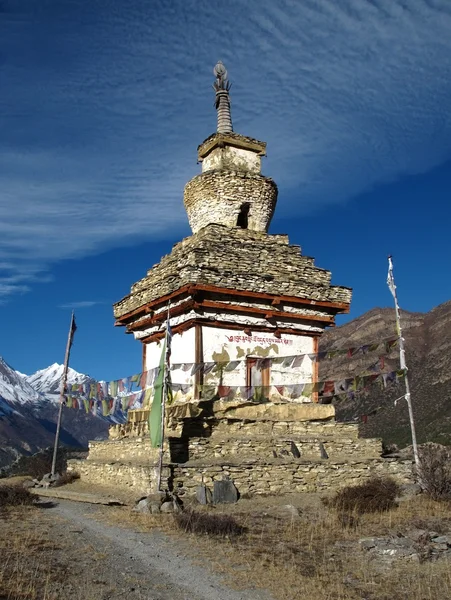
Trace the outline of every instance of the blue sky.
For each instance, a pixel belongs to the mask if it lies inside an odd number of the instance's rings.
[[[201,169],[196,163],[196,146],[216,129],[211,70],[219,58],[226,64],[232,84],[232,113],[235,130],[269,143],[262,170],[279,184],[279,200],[271,232],[285,233],[321,266],[332,270],[334,283],[355,288],[350,319],[376,306],[392,305],[386,285],[387,254],[393,253],[401,306],[411,311],[426,311],[451,298],[449,229],[451,213],[451,3],[447,0],[209,0],[0,0],[0,354],[18,370],[29,373],[63,359],[71,307],[75,307],[78,325],[71,366],[98,378],[119,378],[141,370],[141,346],[121,328],[113,328],[112,305],[189,230],[182,200],[184,184]]]

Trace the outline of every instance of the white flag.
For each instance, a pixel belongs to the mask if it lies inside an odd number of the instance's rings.
[[[394,298],[396,299],[396,286],[394,281],[393,270],[393,265],[391,257],[388,258],[389,262],[389,266],[387,278],[387,284]]]

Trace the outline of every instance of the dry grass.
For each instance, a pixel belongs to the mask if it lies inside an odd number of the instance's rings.
[[[41,506],[7,506],[0,514],[0,600],[97,600],[104,597],[103,592],[108,592],[110,581],[98,581],[98,565],[105,561],[94,548],[77,539],[77,532],[71,534],[71,527],[67,527],[67,523],[62,523]]]
[[[195,511],[213,515],[231,515],[246,530],[242,536],[222,538],[213,535],[181,533],[170,515],[159,516],[131,513],[123,508],[116,511],[115,522],[142,530],[158,527],[177,538],[178,548],[192,556],[194,547],[197,560],[216,569],[238,588],[252,585],[268,589],[279,600],[293,600],[299,597],[317,600],[437,600],[451,597],[451,572],[449,560],[422,563],[407,560],[393,563],[385,568],[359,547],[358,540],[363,537],[380,537],[404,534],[415,527],[443,533],[451,531],[451,505],[433,501],[423,495],[402,502],[399,507],[387,511],[352,515],[354,519],[352,527],[342,521],[340,512],[325,506],[319,501],[303,503],[305,495],[284,499],[300,507],[300,517],[292,518],[279,502],[279,506],[271,505],[271,499],[241,500],[238,504],[219,507],[196,507]]]
[[[50,540],[48,534],[39,518],[39,512],[36,508],[21,506],[7,509],[7,519],[0,518],[0,525],[2,532],[0,539],[0,599],[17,600],[38,600],[50,598],[49,593],[49,585],[65,575],[60,571],[53,568],[53,553],[57,547]]]
[[[0,486],[0,509],[12,506],[30,506],[34,504],[37,498],[20,484],[17,484],[12,486]]]
[[[238,588],[254,586],[269,589],[277,600],[293,600],[300,597],[315,600],[437,600],[451,598],[451,572],[449,560],[417,562],[407,561],[395,562],[386,569],[358,546],[359,538],[403,535],[414,527],[448,534],[451,530],[451,506],[444,502],[436,502],[423,495],[401,502],[398,508],[367,514],[354,513],[352,526],[342,521],[339,511],[323,505],[316,496],[298,495],[284,498],[261,498],[242,500],[237,504],[218,507],[195,506],[195,512],[217,521],[234,522],[246,530],[241,535],[220,537],[215,535],[188,533],[177,528],[173,515],[145,515],[131,512],[129,508],[110,508],[101,512],[104,518],[128,528],[147,530],[158,527],[174,538],[178,550],[208,567],[213,567]],[[77,577],[88,578],[88,563],[97,575],[96,566],[105,560],[94,547],[77,548],[75,533],[66,541],[66,533],[58,538],[52,531],[51,516],[36,507],[7,507],[8,517],[5,521],[0,515],[0,600],[53,600],[70,597],[79,600],[99,598],[98,583],[80,589]],[[293,504],[299,509],[300,517],[291,517],[285,504]],[[75,581],[72,593],[67,592],[68,581]],[[79,565],[80,557],[86,557],[86,563]]]

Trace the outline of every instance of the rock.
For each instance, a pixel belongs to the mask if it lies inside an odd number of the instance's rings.
[[[429,540],[429,533],[425,530],[419,529],[415,529],[413,530],[409,530],[406,534],[406,536],[415,542],[417,542],[421,540]]]
[[[22,484],[22,486],[26,489],[28,489],[36,487],[36,483],[32,480],[25,480]]]
[[[296,445],[292,440],[291,443],[290,448],[291,452],[295,458],[300,458],[301,456],[300,452]]]
[[[319,442],[319,446],[320,454],[321,459],[329,459],[329,457],[322,442]]]
[[[141,513],[147,513],[151,512],[150,503],[151,505],[151,503],[147,497],[144,498],[140,500],[139,500],[135,507],[134,506],[133,511]]]
[[[181,500],[176,496],[173,496],[173,512],[175,513],[179,513],[183,512],[183,504]]]
[[[411,497],[419,494],[423,491],[422,490],[420,485],[415,483],[412,483],[408,484],[404,484],[400,485],[400,489],[401,491],[400,495],[403,497]]]
[[[51,487],[52,486],[56,486],[58,485],[60,480],[61,480],[61,474],[59,473],[55,473],[55,474],[52,478],[50,482]]]
[[[148,506],[151,514],[159,514],[160,512],[160,502],[157,502],[151,501]]]
[[[234,484],[232,480],[226,479],[220,481],[214,481],[213,498],[213,503],[236,503],[238,500],[238,491]]]
[[[299,517],[299,510],[294,506],[290,504],[286,504],[288,505],[284,505],[283,507],[289,514],[292,518]]]
[[[445,543],[441,543],[434,541],[432,541],[431,546],[432,544],[432,549],[436,551],[447,551],[448,549],[448,545],[445,541]]]
[[[375,538],[363,538],[359,540],[359,544],[361,548],[365,550],[369,550],[376,547],[377,541]]]
[[[166,501],[161,505],[160,510],[161,513],[173,513],[174,511],[174,505],[173,501]]]
[[[211,504],[212,502],[212,494],[209,488],[203,484],[197,488],[196,493],[196,498],[199,503],[203,505]]]
[[[436,536],[432,538],[432,542],[435,544],[445,544],[449,546],[451,546],[451,535],[443,535],[441,536]]]
[[[55,475],[50,474],[52,473],[46,473],[42,478],[40,484],[43,488],[48,488],[52,485],[56,484],[61,478],[61,476],[59,473],[55,473]]]
[[[151,493],[146,496],[147,499],[151,502],[157,502],[161,504],[162,502],[167,501],[170,499],[169,494],[165,491],[158,491],[160,492]]]

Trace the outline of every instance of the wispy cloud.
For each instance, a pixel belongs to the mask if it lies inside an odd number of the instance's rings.
[[[166,2],[143,3],[137,0],[109,3],[51,0],[38,10],[34,0],[24,0],[19,7],[3,13],[0,28],[1,85],[0,112],[0,297],[24,291],[56,261],[86,256],[119,245],[188,231],[182,200],[183,185],[197,172],[196,147],[215,127],[212,91],[212,67],[219,57],[226,63],[232,82],[234,130],[268,141],[268,158],[263,171],[276,179],[280,189],[279,212],[300,215],[346,199],[376,184],[430,169],[451,156],[451,116],[448,105],[451,94],[451,8],[449,1],[399,0],[325,0],[298,2],[265,0],[197,2],[195,6],[183,0],[174,0],[168,12]]]
[[[65,309],[73,309],[73,310],[77,309],[90,308],[97,305],[104,304],[106,304],[104,302],[96,301],[77,301],[73,302],[69,302],[58,306],[58,308]]]

